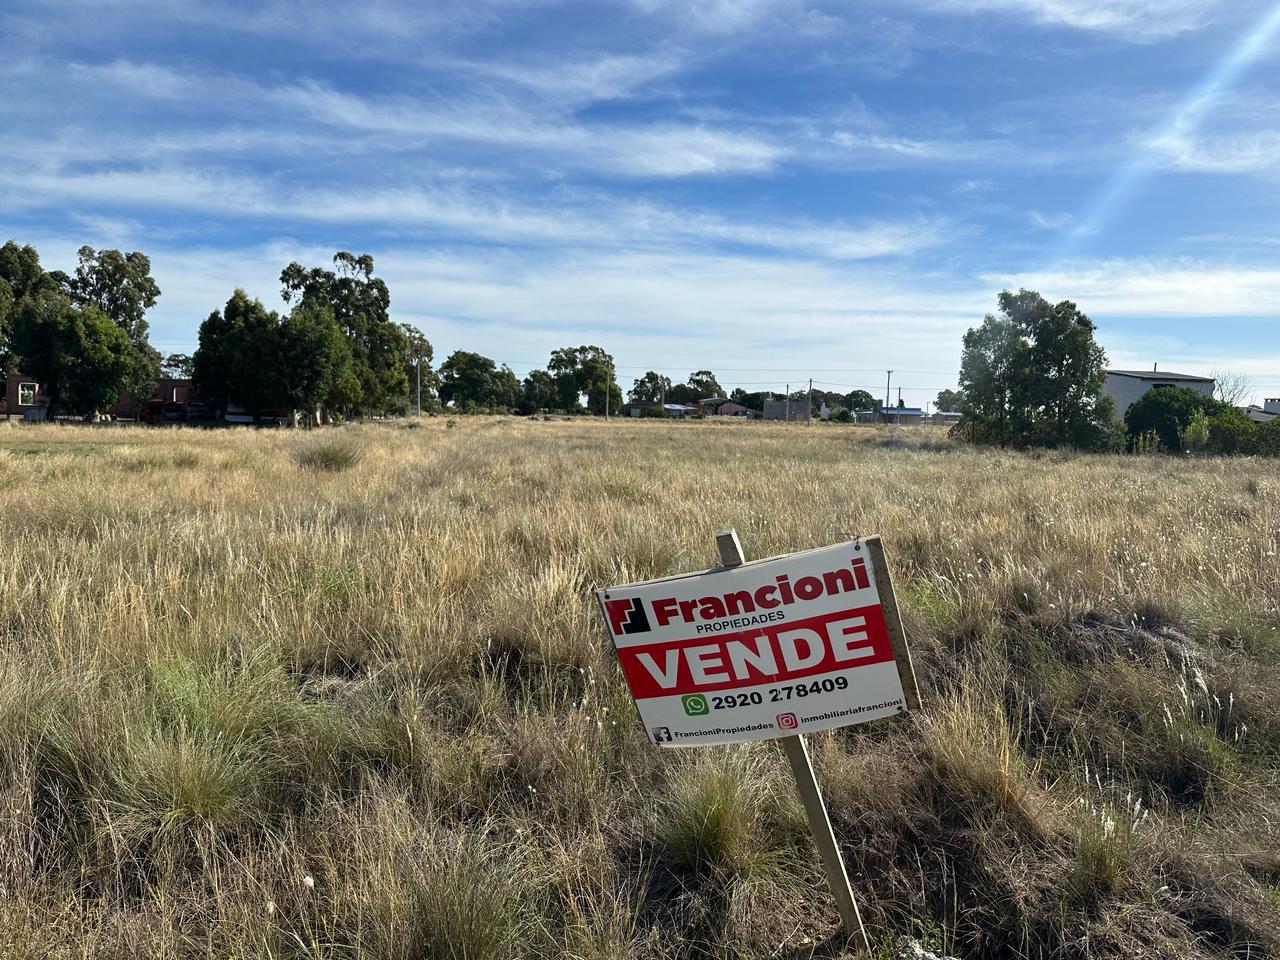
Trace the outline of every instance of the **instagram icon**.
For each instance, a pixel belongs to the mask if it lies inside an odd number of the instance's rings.
[[[792,713],[783,713],[776,716],[775,721],[777,728],[784,730],[795,730],[798,726],[798,720],[796,714]]]

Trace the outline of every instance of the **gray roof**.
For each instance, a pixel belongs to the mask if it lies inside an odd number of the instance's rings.
[[[1108,375],[1125,376],[1142,379],[1159,380],[1177,380],[1199,382],[1215,382],[1214,378],[1164,371],[1138,370],[1113,370],[1106,370]]]

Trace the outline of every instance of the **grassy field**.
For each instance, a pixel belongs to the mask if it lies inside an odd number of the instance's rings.
[[[568,422],[468,417],[295,433],[1,425],[0,712],[0,957],[609,958],[834,956],[835,915],[786,766],[775,744],[662,753],[646,743],[590,595],[593,587],[712,566],[716,529],[736,526],[750,558],[880,532],[894,568],[926,705],[921,715],[812,737],[812,750],[867,924],[886,955],[903,933],[965,957],[1278,957],[1280,942],[1280,473],[1267,461],[1029,455],[956,448],[939,433],[825,426]]]

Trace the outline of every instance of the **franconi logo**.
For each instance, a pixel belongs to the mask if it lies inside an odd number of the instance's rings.
[[[611,630],[615,636],[649,632],[651,628],[642,600],[638,598],[605,600],[606,611]]]

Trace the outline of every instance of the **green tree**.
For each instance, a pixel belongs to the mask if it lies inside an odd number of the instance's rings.
[[[373,275],[374,263],[371,255],[355,255],[341,250],[333,257],[334,269],[315,268],[307,269],[292,261],[281,273],[282,295],[287,304],[309,300],[328,306],[348,339],[358,392],[350,405],[365,412],[403,410],[407,407],[408,381],[404,361],[409,349],[405,332],[389,319],[390,295],[385,281]]]
[[[193,357],[193,375],[210,405],[224,412],[229,403],[240,404],[254,414],[284,405],[277,368],[280,361],[275,331],[279,323],[278,315],[264,307],[260,300],[250,299],[243,289],[237,289],[221,311],[214,311],[200,326],[198,336],[199,345]]]
[[[322,408],[341,392],[354,377],[350,345],[328,307],[322,304],[302,302],[298,304],[274,329],[274,347],[272,351],[279,390],[276,405],[293,411],[305,410],[309,419],[320,420]]]
[[[1021,290],[1016,294],[1005,291],[999,295],[999,316],[987,315],[982,325],[965,333],[960,375],[964,429],[972,439],[982,442],[1019,445],[1071,445],[1085,449],[1108,448],[1115,435],[1113,403],[1101,392],[1105,374],[1105,354],[1094,338],[1095,325],[1068,300],[1052,305],[1034,291]]]
[[[152,277],[149,257],[138,251],[126,253],[113,249],[96,250],[86,245],[78,250],[78,263],[73,277],[60,273],[55,275],[73,302],[82,306],[93,305],[126,332],[133,346],[124,390],[138,402],[150,398],[161,374],[162,356],[149,344],[146,311],[155,305],[162,292]]]
[[[1124,420],[1128,434],[1132,438],[1151,431],[1157,435],[1163,448],[1172,452],[1179,451],[1181,434],[1198,414],[1209,416],[1215,414],[1224,406],[1212,398],[1186,388],[1161,386],[1150,389],[1131,405],[1125,414]]]
[[[497,369],[493,360],[473,352],[459,350],[451,354],[440,367],[440,398],[442,402],[462,411],[488,409],[496,400],[497,385],[495,381]]]
[[[717,381],[713,373],[708,370],[700,370],[692,373],[688,379],[687,384],[694,393],[697,399],[706,399],[716,397],[726,397],[726,393]]]
[[[491,402],[491,410],[515,411],[521,407],[524,398],[523,387],[520,380],[508,365],[504,365],[496,371],[493,378],[493,398]]]
[[[12,328],[19,309],[25,301],[37,296],[43,291],[56,290],[58,285],[55,279],[43,270],[36,249],[29,245],[20,245],[11,239],[0,248],[0,363],[6,372],[12,372],[18,360],[12,344]]]
[[[190,379],[193,375],[193,360],[191,356],[179,353],[170,353],[162,360],[161,369],[163,374],[168,377]]]
[[[968,434],[972,440],[1000,444],[1012,442],[1026,431],[1026,385],[1029,378],[1028,344],[1013,324],[1006,319],[987,314],[981,327],[970,329],[964,336],[959,382],[963,398],[961,409]]]
[[[399,327],[405,336],[406,346],[404,366],[411,401],[410,407],[416,410],[419,382],[421,386],[421,395],[425,406],[435,397],[439,384],[438,376],[432,368],[433,348],[429,340],[421,330],[408,323],[400,323]]]
[[[77,306],[59,289],[48,285],[24,296],[16,312],[12,333],[14,349],[20,358],[23,370],[38,380],[48,399],[48,415],[51,419],[64,409],[74,414],[92,415],[108,407],[117,399],[131,368],[132,343],[127,333],[95,306]]]
[[[936,397],[934,407],[939,412],[959,412],[963,398],[960,391],[948,389],[940,390]]]
[[[860,410],[871,410],[879,408],[879,402],[867,390],[857,389],[849,393],[845,399],[845,403],[849,410],[853,411]]]
[[[526,376],[522,384],[523,397],[520,409],[525,413],[536,413],[542,410],[548,410],[553,408],[557,397],[557,388],[555,379],[546,371],[541,369],[534,369]]]
[[[701,393],[686,383],[677,383],[672,385],[671,389],[667,391],[667,402],[679,404],[692,404],[703,397]]]
[[[146,311],[155,305],[161,292],[151,275],[149,258],[140,252],[123,253],[113,249],[98,251],[89,246],[82,246],[78,252],[78,263],[74,275],[65,281],[72,299],[79,304],[94,304],[120,327],[136,342],[145,341],[147,334]]]
[[[614,379],[614,365],[612,356],[598,346],[585,345],[575,348],[569,347],[553,350],[547,369],[556,381],[558,406],[568,412],[575,412],[580,409],[582,396],[586,395],[588,411],[603,415],[607,406],[614,411],[619,410],[622,404],[621,391]]]
[[[633,386],[628,395],[629,401],[635,403],[662,403],[671,390],[672,384],[670,379],[650,369],[642,377],[634,380]]]

